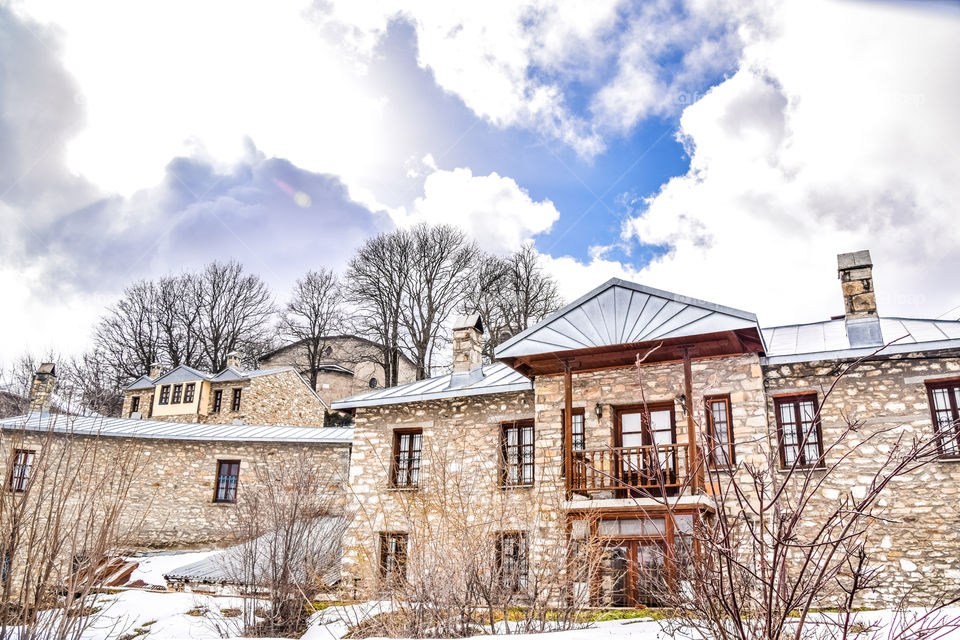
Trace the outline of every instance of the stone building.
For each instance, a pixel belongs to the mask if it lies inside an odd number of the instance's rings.
[[[216,374],[205,372],[183,365],[162,373],[157,365],[125,388],[122,416],[126,418],[146,418],[154,420],[210,424],[250,424],[318,427],[324,425],[324,418],[329,406],[309,385],[293,367],[287,366],[248,370],[242,369],[237,354],[229,354],[227,360],[227,367]]]
[[[342,508],[353,430],[347,427],[306,429],[297,427],[254,424],[204,424],[142,419],[69,416],[49,412],[49,400],[56,378],[52,365],[36,375],[29,414],[0,420],[3,475],[8,496],[28,495],[39,500],[72,500],[84,493],[83,487],[63,488],[57,478],[59,466],[86,465],[81,477],[89,479],[93,486],[119,469],[130,484],[123,503],[132,543],[146,547],[176,547],[222,545],[235,539],[238,528],[238,505],[248,495],[259,493],[278,471],[303,465],[318,474],[316,491],[329,491],[331,507]],[[45,482],[42,491],[30,491],[32,482]]]
[[[335,400],[382,387],[386,384],[383,362],[383,349],[381,345],[357,336],[347,335],[324,336],[321,340],[322,357],[317,375],[316,391],[329,406]],[[305,380],[310,380],[310,368],[304,341],[299,341],[281,347],[260,357],[260,365],[265,368],[289,366],[295,368]],[[416,380],[416,369],[413,363],[407,356],[399,354],[398,384],[405,384]]]
[[[428,553],[458,557],[472,541],[440,543],[444,529],[477,530],[497,541],[489,548],[498,565],[526,575],[558,562],[554,548],[592,537],[605,541],[602,562],[577,578],[579,590],[597,604],[612,606],[657,605],[659,581],[648,577],[668,574],[679,560],[676,542],[688,539],[697,522],[713,517],[724,484],[750,464],[771,469],[800,469],[794,477],[816,476],[835,463],[837,467],[811,501],[811,526],[843,497],[862,498],[872,477],[903,433],[939,440],[938,458],[892,484],[879,505],[889,521],[870,530],[866,549],[883,570],[879,586],[866,595],[869,605],[891,605],[906,592],[929,600],[960,586],[959,518],[956,508],[960,478],[960,321],[879,317],[877,312],[870,256],[866,251],[838,256],[845,314],[819,323],[761,328],[755,314],[613,279],[498,347],[496,364],[480,365],[479,350],[483,327],[479,317],[460,318],[454,331],[454,371],[448,375],[337,400],[331,406],[356,416],[350,480],[356,514],[345,540],[344,573],[372,587]]]

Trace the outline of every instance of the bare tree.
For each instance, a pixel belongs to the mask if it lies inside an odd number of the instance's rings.
[[[402,344],[402,306],[405,300],[406,283],[412,260],[410,234],[402,229],[388,233],[380,234],[366,241],[351,260],[345,278],[348,287],[347,298],[355,307],[353,317],[355,331],[381,346],[382,356],[379,363],[385,370],[385,386],[396,386],[398,379]]]
[[[492,361],[495,348],[510,337],[525,330],[560,308],[563,304],[556,282],[543,269],[540,256],[532,244],[528,242],[516,252],[505,258],[487,254],[479,258],[471,280],[471,289],[461,306],[464,312],[478,311],[484,319],[489,336],[484,345],[484,355]]]
[[[420,223],[409,232],[410,252],[410,267],[404,280],[404,303],[401,307],[401,321],[416,370],[417,380],[431,376],[434,353],[444,337],[444,325],[456,307],[461,304],[468,290],[470,273],[474,268],[478,252],[476,245],[460,230],[450,225],[431,226]]]
[[[280,315],[280,328],[286,338],[298,344],[302,345],[302,349],[296,351],[298,359],[296,363],[297,368],[308,373],[311,387],[316,390],[319,370],[331,335],[340,330],[344,322],[343,303],[343,296],[338,278],[331,270],[322,269],[318,271],[311,271],[297,281],[290,299]]]
[[[160,278],[156,285],[156,314],[161,349],[170,368],[183,364],[191,367],[202,366],[201,357],[200,315],[202,308],[199,299],[199,291],[200,280],[195,274],[186,273]]]
[[[94,341],[96,346],[104,355],[111,366],[128,378],[136,378],[148,371],[151,364],[160,361],[161,347],[161,332],[158,319],[158,293],[156,284],[149,281],[139,281],[125,288],[121,300],[109,308],[105,316],[101,318],[95,330]]]
[[[196,304],[199,321],[199,345],[205,365],[217,372],[225,367],[227,354],[234,351],[243,352],[248,358],[265,350],[265,345],[270,343],[272,330],[270,320],[274,312],[271,296],[266,284],[256,275],[245,273],[241,264],[235,261],[225,263],[217,262],[210,263],[197,276]]]
[[[242,544],[225,554],[223,562],[231,582],[241,585],[244,593],[263,597],[269,603],[266,611],[257,611],[256,601],[248,601],[243,616],[247,634],[275,637],[279,635],[301,635],[306,627],[308,608],[318,592],[328,591],[338,575],[341,558],[341,538],[347,523],[343,513],[343,480],[336,470],[319,463],[305,453],[281,464],[267,456],[255,463],[255,482],[253,486],[242,487],[237,507],[238,531]]]

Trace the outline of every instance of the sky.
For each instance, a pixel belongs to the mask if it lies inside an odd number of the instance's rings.
[[[882,316],[959,318],[960,302],[960,3],[716,0],[626,2],[611,0],[446,2],[349,0],[249,2],[0,1],[0,364],[28,350],[76,354],[88,348],[95,319],[132,282],[235,257],[264,278],[282,302],[298,276],[318,266],[341,270],[357,246],[376,233],[422,221],[458,224],[488,251],[504,254],[532,241],[569,301],[614,276],[754,312],[764,326],[822,320],[843,312],[835,255],[869,248]]]

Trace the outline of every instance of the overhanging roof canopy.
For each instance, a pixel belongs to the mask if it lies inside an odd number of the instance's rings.
[[[501,345],[496,350],[496,357],[527,376],[557,373],[563,370],[563,361],[568,359],[576,370],[630,364],[653,347],[659,347],[646,358],[648,362],[676,360],[682,358],[684,348],[690,348],[692,357],[706,357],[764,351],[763,339],[755,314],[617,279],[612,279]]]

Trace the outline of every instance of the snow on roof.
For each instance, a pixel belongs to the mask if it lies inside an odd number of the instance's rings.
[[[353,431],[351,427],[309,427],[199,424],[96,416],[92,417],[33,412],[27,415],[0,420],[0,429],[103,436],[154,439],[253,442],[332,443],[352,443]]]
[[[533,390],[533,384],[531,380],[502,363],[483,365],[481,370],[482,376],[456,379],[450,374],[368,392],[333,402],[332,409],[347,409],[447,398],[518,391]]]
[[[642,342],[752,328],[759,330],[756,316],[751,313],[614,278],[595,289],[497,347],[496,357],[506,358],[553,352]]]
[[[761,329],[767,346],[765,364],[777,364],[824,359],[835,359],[868,355],[878,350],[882,346],[852,347],[843,317],[821,322],[781,326]],[[882,353],[887,354],[934,350],[960,347],[960,321],[954,320],[920,319],[889,317],[880,317],[881,345],[890,345],[882,348]]]

